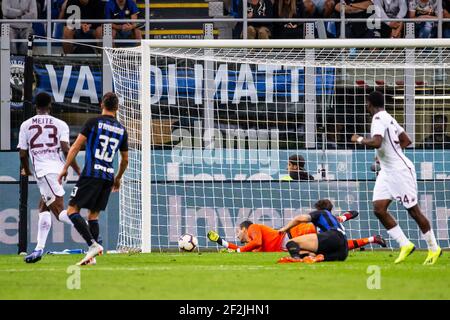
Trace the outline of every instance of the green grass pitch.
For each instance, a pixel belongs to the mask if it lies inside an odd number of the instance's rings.
[[[427,252],[422,251],[416,252],[400,265],[392,264],[398,252],[385,251],[381,252],[351,252],[346,262],[329,262],[310,265],[298,264],[276,264],[276,260],[286,254],[280,253],[201,253],[156,253],[135,255],[113,254],[98,257],[96,266],[82,267],[80,273],[80,289],[69,290],[66,285],[69,276],[66,269],[81,259],[81,255],[46,256],[37,264],[25,264],[20,256],[8,255],[0,256],[0,299],[181,299],[185,300],[206,299],[450,299],[450,253],[446,251],[435,266],[421,266]],[[369,266],[379,266],[381,289],[368,290],[367,286]]]

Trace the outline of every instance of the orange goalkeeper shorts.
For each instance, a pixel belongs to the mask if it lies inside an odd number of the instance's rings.
[[[317,233],[315,226],[311,223],[302,223],[298,225],[289,230],[290,236],[291,234],[291,238],[293,238],[304,235],[309,234],[313,234]]]

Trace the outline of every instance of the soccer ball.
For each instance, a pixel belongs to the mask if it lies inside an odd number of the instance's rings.
[[[178,241],[178,245],[181,250],[190,252],[194,250],[197,247],[198,243],[198,239],[194,236],[190,234],[185,234],[181,236]]]

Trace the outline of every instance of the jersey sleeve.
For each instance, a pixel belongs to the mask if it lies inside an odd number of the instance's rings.
[[[129,8],[132,16],[133,15],[139,13],[139,10],[135,2],[133,1],[129,1]]]
[[[379,116],[375,116],[372,122],[371,129],[371,136],[373,137],[377,135],[379,135],[383,137],[384,139],[386,128],[381,119]]]
[[[87,120],[82,129],[80,133],[81,134],[86,137],[88,137],[93,127],[96,123],[96,119],[95,118]]]
[[[61,127],[60,140],[61,142],[65,142],[69,143],[70,139],[69,137],[70,135],[70,131],[68,126],[67,123],[63,122],[61,122]]]
[[[315,226],[320,217],[321,213],[321,211],[312,211],[314,212],[310,212],[309,214],[311,218],[311,221]]]
[[[124,134],[121,145],[119,150],[122,151],[128,151],[128,134],[126,130],[125,129]]]
[[[105,4],[105,8],[104,12],[105,16],[105,19],[112,19],[113,14],[112,13],[112,9],[111,0],[109,1]]]
[[[246,245],[239,248],[240,253],[241,252],[249,252],[258,249],[262,246],[262,232],[261,228],[257,225],[253,224],[249,227],[248,231],[248,235],[250,240]]]
[[[229,242],[228,245],[228,247],[227,248],[232,250],[236,250],[239,249],[239,246],[233,243]]]
[[[28,143],[25,130],[24,124],[22,124],[20,128],[19,135],[18,144],[17,148],[23,150],[27,150],[28,148]]]

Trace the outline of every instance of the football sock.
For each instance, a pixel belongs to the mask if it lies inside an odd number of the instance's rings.
[[[370,243],[371,243],[369,239],[370,238],[360,238],[362,239],[348,240],[348,249],[351,250],[353,249],[362,247]]]
[[[92,235],[95,241],[98,242],[99,234],[99,225],[98,220],[88,220],[89,228]]]
[[[433,231],[432,229],[430,230],[424,234],[423,233],[423,238],[424,238],[427,244],[429,250],[436,252],[438,249],[438,245]]]
[[[78,213],[74,213],[74,214],[69,215],[69,217],[78,233],[81,235],[88,245],[89,246],[91,246],[94,242],[95,241],[84,218]]]
[[[67,214],[67,210],[62,210],[64,211],[61,211],[58,217],[59,221],[66,223],[70,225],[73,225],[71,220]]]
[[[345,213],[339,216],[339,219],[341,223],[346,221],[352,218],[353,216],[354,215],[350,212],[345,212]]]
[[[408,245],[410,242],[398,224],[397,226],[386,231],[388,232],[388,233],[399,245],[401,247]]]
[[[37,241],[36,250],[43,250],[45,246],[48,234],[50,230],[52,221],[50,212],[46,211],[44,212],[39,213],[38,228]]]
[[[296,258],[301,258],[300,253],[300,247],[297,243],[293,241],[289,241],[288,243],[287,241],[286,248],[287,248],[289,253],[290,253],[291,257]]]

